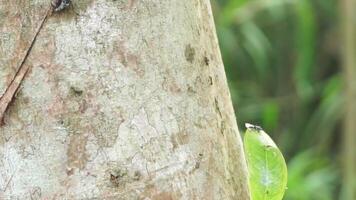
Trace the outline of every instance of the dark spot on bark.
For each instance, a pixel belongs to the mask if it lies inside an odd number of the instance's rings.
[[[209,58],[206,56],[204,58],[204,62],[206,66],[208,66],[210,62]]]
[[[200,168],[200,165],[203,157],[203,153],[199,153],[195,166],[195,170],[196,169]]]
[[[74,169],[72,168],[67,168],[66,172],[68,176],[70,176],[74,174]]]
[[[77,87],[73,86],[70,87],[70,92],[72,95],[77,97],[82,96],[83,92],[83,90]]]
[[[222,113],[220,109],[218,100],[216,97],[214,103],[216,111],[219,115],[221,117],[222,117]]]
[[[109,179],[111,183],[114,187],[120,187],[125,186],[125,184],[134,182],[140,180],[142,176],[141,172],[137,170],[135,171],[130,171],[126,168],[118,168],[110,170],[109,175]]]
[[[226,123],[223,119],[220,124],[220,131],[223,136],[226,130]]]
[[[185,51],[185,56],[187,61],[191,63],[193,63],[195,56],[195,50],[190,44],[186,46]]]
[[[112,174],[110,174],[110,178],[111,184],[112,182],[115,186],[119,185],[119,176]]]
[[[208,81],[209,85],[213,85],[213,79],[210,75],[209,78],[209,80]]]
[[[117,169],[110,172],[110,181],[113,185],[117,187],[125,183],[128,175],[127,170],[123,169]]]
[[[34,199],[41,199],[42,195],[42,192],[40,187],[35,187],[31,189],[30,196],[31,200]]]
[[[65,121],[63,119],[59,119],[61,120],[58,120],[59,125],[64,126],[65,125]]]
[[[187,86],[187,90],[188,92],[193,94],[196,93],[196,92],[193,87],[194,86],[192,86],[188,84]]]
[[[135,171],[133,178],[133,180],[137,181],[140,180],[142,175],[140,171]]]

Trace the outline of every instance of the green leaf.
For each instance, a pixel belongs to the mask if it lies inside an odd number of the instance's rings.
[[[287,183],[287,169],[286,164],[284,158],[282,154],[276,145],[273,141],[260,127],[249,124],[245,124],[247,129],[245,134],[244,139],[245,152],[247,160],[249,175],[250,193],[251,191],[252,200],[281,200],[284,195]]]

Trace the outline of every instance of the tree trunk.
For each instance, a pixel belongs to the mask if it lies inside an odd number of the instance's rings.
[[[356,7],[356,0],[342,0],[341,3],[341,14],[343,46],[343,54],[345,85],[345,101],[346,99],[345,109],[346,113],[345,118],[345,122],[344,141],[343,145],[344,149],[344,154],[343,158],[344,164],[343,170],[344,174],[343,189],[343,199],[347,200],[356,199],[356,153],[355,149],[356,141],[356,125],[355,121],[356,109],[356,62],[356,15],[355,11]]]
[[[49,0],[0,0],[0,95],[6,94],[20,66],[29,68],[14,98],[5,110],[4,124],[0,129],[0,199],[165,199],[249,199],[245,161],[217,41],[209,0],[87,0],[73,1],[72,5],[62,11],[49,13],[41,29],[41,23],[46,15],[50,4]],[[31,45],[37,31],[40,31],[35,42]]]

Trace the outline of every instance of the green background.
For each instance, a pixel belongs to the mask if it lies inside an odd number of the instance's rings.
[[[285,200],[329,200],[342,199],[343,188],[342,181],[342,135],[343,117],[342,108],[344,100],[343,95],[343,81],[341,65],[337,1],[327,0],[212,0],[213,8],[218,36],[239,127],[244,130],[244,123],[247,122],[262,126],[266,132],[270,134],[285,156],[288,164],[289,177]]]

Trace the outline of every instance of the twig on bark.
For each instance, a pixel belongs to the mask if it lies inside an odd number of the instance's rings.
[[[28,57],[31,50],[34,45],[35,41],[41,30],[48,16],[52,13],[53,9],[52,6],[46,13],[41,22],[35,33],[34,37],[33,37],[29,47],[26,51],[26,53],[22,60],[14,77],[7,88],[5,92],[0,98],[0,126],[4,125],[4,116],[9,106],[13,100],[15,95],[17,92],[23,80],[30,68],[30,65],[25,65],[25,62]]]

